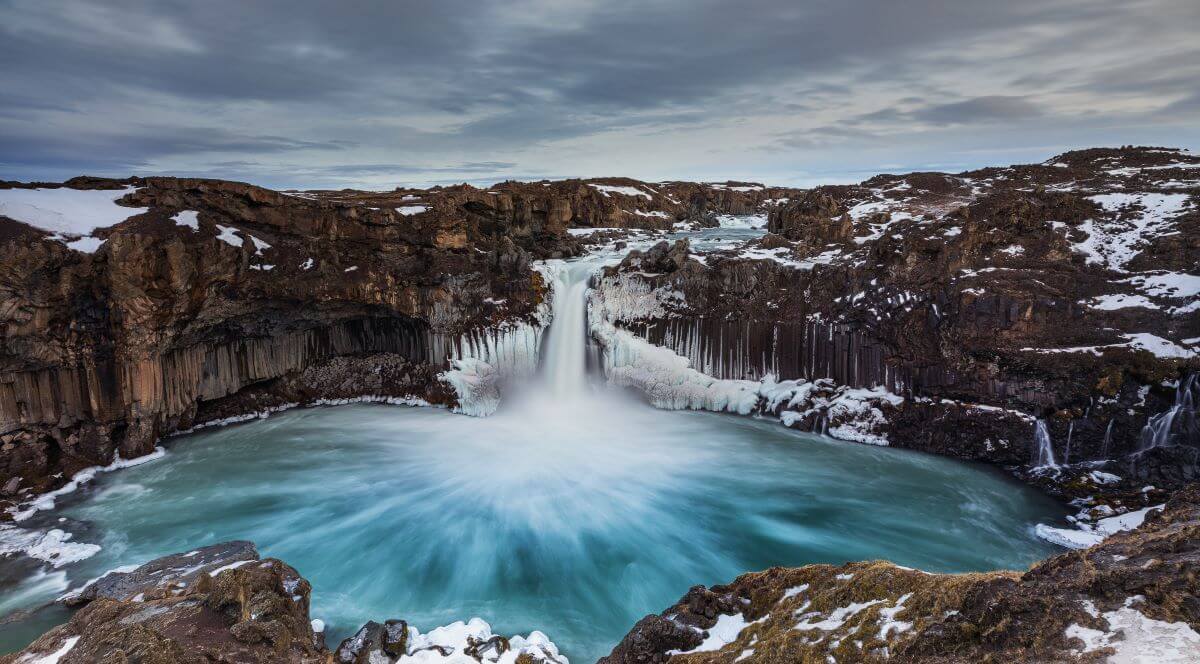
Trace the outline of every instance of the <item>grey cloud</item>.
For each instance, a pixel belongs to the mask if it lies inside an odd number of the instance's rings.
[[[968,124],[978,122],[1007,121],[1032,117],[1042,114],[1041,109],[1037,105],[1025,98],[1009,96],[985,96],[958,102],[931,106],[910,114],[917,120],[939,125],[960,124]]]
[[[116,175],[148,169],[212,173],[224,165],[244,179],[297,179],[292,185],[406,174],[440,182],[448,174],[497,175],[576,172],[582,159],[590,175],[641,166],[648,178],[671,178],[685,172],[722,180],[731,155],[745,154],[740,172],[770,181],[844,162],[838,151],[862,145],[891,154],[870,163],[931,162],[931,151],[990,149],[963,127],[1004,125],[1017,136],[1070,125],[1087,111],[1104,122],[1089,123],[1088,143],[1133,143],[1156,131],[1149,120],[1173,122],[1175,144],[1193,145],[1200,139],[1195,105],[1184,100],[1195,91],[1196,54],[1189,28],[1200,16],[1195,0],[1018,0],[1002,3],[869,0],[853,3],[783,0],[572,0],[461,0],[337,3],[314,0],[212,0],[0,0],[0,178],[68,177],[80,168]],[[644,143],[645,159],[628,153]]]

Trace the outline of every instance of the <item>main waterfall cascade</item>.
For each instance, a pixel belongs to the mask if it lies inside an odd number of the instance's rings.
[[[552,297],[552,317],[549,330],[545,334],[540,355],[539,377],[543,387],[558,399],[575,400],[585,395],[588,389],[587,368],[588,337],[587,326],[587,304],[586,297],[591,277],[596,268],[594,263],[581,261],[562,265],[557,271],[557,278]]]

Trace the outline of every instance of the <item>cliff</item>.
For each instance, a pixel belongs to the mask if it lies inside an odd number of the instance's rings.
[[[599,319],[688,360],[690,367],[714,379],[760,382],[753,405],[733,400],[715,409],[765,411],[796,427],[861,440],[1046,471],[1026,474],[1033,480],[1073,494],[1179,486],[1200,476],[1200,430],[1195,426],[1197,350],[1200,345],[1200,157],[1155,147],[1070,152],[1039,164],[952,174],[930,173],[875,177],[859,185],[818,187],[771,211],[767,236],[736,248],[696,256],[685,244],[634,253],[601,277],[593,310]],[[897,400],[857,392],[872,422],[837,432],[828,407],[814,408],[810,391],[826,392],[826,407],[848,388],[885,390]],[[1157,440],[1144,438],[1145,426],[1183,401],[1190,420],[1176,419]],[[1098,469],[1119,475],[1125,484],[1105,487],[1088,474]],[[1036,434],[1039,418],[1048,434],[1044,447]],[[1057,469],[1038,456],[1049,452]]]
[[[213,420],[296,403],[367,396],[415,399],[454,406],[460,387],[438,378],[450,359],[485,355],[505,329],[541,324],[536,315],[547,289],[530,259],[578,255],[582,245],[566,231],[571,227],[670,227],[679,220],[709,223],[714,214],[765,209],[766,201],[789,192],[755,185],[648,184],[630,180],[504,183],[486,191],[464,185],[430,190],[278,192],[236,182],[171,178],[77,179],[61,184],[0,183],[0,486],[8,500],[57,487],[80,468],[147,454],[161,436]]]

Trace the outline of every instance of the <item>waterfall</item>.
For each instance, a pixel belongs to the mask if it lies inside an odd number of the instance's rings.
[[[1052,441],[1044,421],[1041,419],[1037,419],[1035,429],[1035,437],[1037,445],[1036,454],[1033,464],[1035,468],[1057,468],[1057,464],[1054,455],[1052,445]]]
[[[1142,453],[1154,448],[1186,443],[1200,444],[1200,414],[1196,411],[1200,403],[1200,384],[1196,379],[1197,373],[1191,373],[1182,379],[1177,389],[1174,405],[1169,409],[1150,418],[1142,430],[1137,453]]]
[[[1071,442],[1073,437],[1074,419],[1069,424],[1068,435],[1065,447],[1063,463],[1065,465],[1069,465],[1070,461]]]
[[[586,299],[590,278],[596,266],[586,262],[565,264],[557,274],[552,303],[553,316],[545,339],[540,362],[542,387],[559,399],[577,397],[586,394],[588,385],[586,371],[588,342],[587,325],[587,304]]]
[[[1101,458],[1107,460],[1109,452],[1112,436],[1113,427],[1116,419],[1110,419],[1105,432],[1103,442]]]

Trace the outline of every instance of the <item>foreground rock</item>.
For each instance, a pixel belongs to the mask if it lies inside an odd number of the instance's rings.
[[[0,657],[0,664],[91,664],[102,663],[193,664],[216,662],[271,664],[390,664],[406,656],[429,662],[474,662],[498,664],[569,664],[549,639],[540,632],[510,638],[492,634],[489,625],[478,618],[441,627],[424,634],[401,620],[370,622],[332,651],[325,646],[323,623],[309,618],[310,584],[294,569],[277,559],[261,559],[251,542],[233,541],[163,557],[128,571],[113,571],[61,599],[67,606],[82,607],[67,624],[52,629],[21,652]]]
[[[1175,495],[1162,512],[1150,515],[1138,530],[1114,535],[1095,547],[1050,558],[1025,573],[1004,572],[952,575],[929,574],[883,562],[852,563],[838,567],[818,565],[745,574],[726,586],[692,588],[680,602],[659,615],[645,617],[601,663],[630,664],[670,660],[681,662],[914,662],[931,663],[996,662],[1078,662],[1125,661],[1179,663],[1200,661],[1200,485],[1193,485]]]
[[[176,664],[207,662],[292,662],[303,664],[328,662],[329,658],[320,636],[314,633],[308,616],[310,585],[291,567],[276,559],[260,560],[252,545],[240,541],[171,556],[148,563],[131,572],[108,574],[68,601],[84,605],[67,623],[48,632],[20,653],[0,659],[5,664],[45,660],[62,664],[137,662]]]

